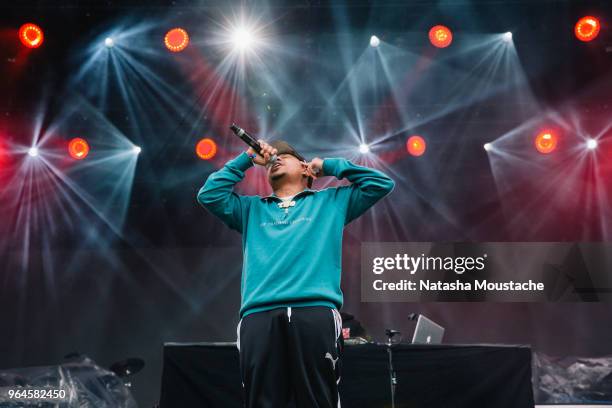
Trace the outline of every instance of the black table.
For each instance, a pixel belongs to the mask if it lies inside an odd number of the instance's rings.
[[[494,345],[421,345],[399,344],[393,346],[394,367],[397,375],[396,408],[481,408],[534,408],[531,380],[531,349],[526,346]],[[242,390],[239,369],[238,351],[234,343],[166,343],[164,347],[164,363],[160,408],[185,407],[241,407]],[[342,357],[343,365],[340,386],[342,408],[368,408],[387,407],[391,406],[387,347],[383,344],[346,345]]]

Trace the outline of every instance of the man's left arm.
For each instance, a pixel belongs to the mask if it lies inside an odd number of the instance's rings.
[[[339,187],[339,193],[348,195],[348,200],[345,225],[361,215],[374,204],[392,191],[395,185],[394,181],[385,174],[380,171],[366,167],[357,165],[344,158],[326,158],[319,165],[324,176],[334,176],[339,179],[347,178],[352,184],[348,186]]]

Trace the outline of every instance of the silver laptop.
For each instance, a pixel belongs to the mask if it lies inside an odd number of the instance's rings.
[[[413,336],[412,343],[415,344],[441,344],[444,333],[444,328],[426,317],[422,315],[419,315],[416,326]]]

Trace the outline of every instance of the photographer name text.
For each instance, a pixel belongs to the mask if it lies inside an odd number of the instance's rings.
[[[422,254],[418,256],[411,256],[407,254],[397,254],[392,257],[376,257],[372,259],[372,274],[381,275],[386,272],[403,272],[416,279],[402,279],[391,281],[386,281],[382,279],[375,279],[372,283],[374,291],[522,291],[540,292],[545,290],[544,283],[531,280],[525,281],[516,281],[512,280],[495,282],[484,279],[475,279],[468,281],[458,279],[454,280],[438,280],[421,278],[417,275],[431,271],[452,272],[458,275],[463,275],[472,271],[477,272],[483,271],[486,267],[487,254],[475,257],[456,257],[426,256]]]

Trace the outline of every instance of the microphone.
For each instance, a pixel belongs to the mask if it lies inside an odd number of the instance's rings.
[[[261,146],[258,141],[245,130],[241,128],[234,123],[232,123],[230,127],[233,133],[237,136],[258,153],[263,156],[261,152],[262,150]],[[269,162],[272,163],[276,161],[277,157],[278,156],[274,155],[270,158]]]
[[[385,329],[385,334],[390,338],[391,338],[397,334],[401,334],[401,332],[393,329],[387,329],[389,328]]]

